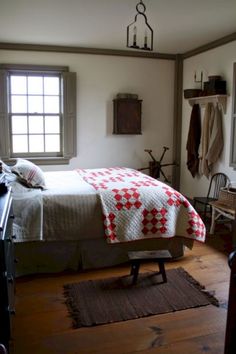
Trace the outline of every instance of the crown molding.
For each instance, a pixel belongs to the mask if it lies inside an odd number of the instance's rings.
[[[236,32],[233,33],[228,35],[214,41],[208,43],[202,46],[196,48],[192,50],[186,52],[182,54],[182,58],[185,59],[189,58],[198,54],[200,54],[207,51],[215,48],[226,44],[236,40]]]
[[[0,50],[10,50],[27,51],[50,52],[56,52],[85,54],[104,55],[120,56],[131,57],[139,57],[146,58],[155,59],[176,60],[176,55],[174,54],[162,53],[142,51],[122,50],[107,49],[97,48],[77,47],[73,46],[48,45],[37,44],[15,43],[0,42]]]
[[[101,48],[96,48],[82,47],[72,46],[52,45],[36,44],[18,43],[0,42],[0,50],[9,50],[28,51],[68,53],[83,54],[104,55],[119,56],[148,58],[153,59],[176,60],[177,55],[183,59],[183,60],[202,53],[215,48],[226,44],[236,40],[236,32],[235,32],[228,35],[199,47],[181,54],[174,54],[153,52],[141,51],[107,49]]]

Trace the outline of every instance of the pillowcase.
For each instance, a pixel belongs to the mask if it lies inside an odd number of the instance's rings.
[[[27,160],[23,159],[17,159],[17,161],[15,165],[11,168],[11,171],[16,174],[19,178],[21,182],[23,182],[26,186],[36,188],[40,188],[45,189],[45,180],[43,172],[40,168],[33,163]]]
[[[11,168],[7,165],[0,159],[0,163],[2,164],[2,172],[7,173],[11,173]]]

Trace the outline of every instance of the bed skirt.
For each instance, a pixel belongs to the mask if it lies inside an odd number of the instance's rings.
[[[193,240],[180,237],[176,237],[168,239],[157,239],[143,240],[119,244],[109,244],[103,239],[95,239],[75,241],[52,241],[48,242],[40,241],[15,243],[15,256],[18,261],[16,265],[16,276],[21,276],[38,273],[56,273],[68,270],[84,270],[108,267],[124,263],[128,261],[127,251],[135,250],[151,250],[168,249],[174,258],[178,258],[183,256],[185,246],[191,249],[193,245]]]

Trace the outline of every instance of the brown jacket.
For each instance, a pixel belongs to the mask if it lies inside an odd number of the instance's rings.
[[[187,166],[193,177],[198,173],[199,162],[199,158],[198,151],[200,142],[201,134],[201,119],[200,108],[198,104],[194,104],[192,109],[188,135],[186,148],[187,150]]]

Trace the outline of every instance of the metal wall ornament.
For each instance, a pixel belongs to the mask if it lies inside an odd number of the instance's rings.
[[[130,48],[151,51],[153,50],[153,30],[149,24],[146,15],[145,16],[146,7],[142,0],[140,0],[138,4],[136,6],[137,13],[135,16],[134,21],[127,26],[127,47]]]

